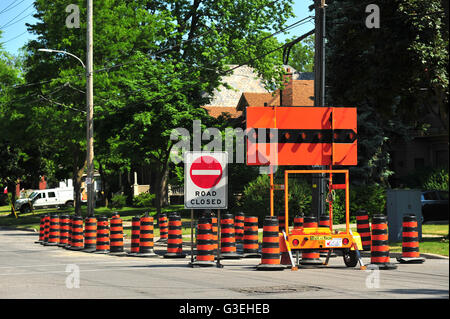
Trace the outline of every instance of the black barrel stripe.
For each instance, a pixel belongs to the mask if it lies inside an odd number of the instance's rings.
[[[388,240],[372,240],[372,246],[388,246]]]
[[[389,257],[389,251],[372,251],[371,254],[372,257]]]
[[[402,251],[405,252],[419,252],[419,247],[402,247]]]

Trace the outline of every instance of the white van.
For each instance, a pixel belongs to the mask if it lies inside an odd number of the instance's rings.
[[[67,188],[59,188],[38,190],[34,190],[28,197],[19,199],[15,203],[15,207],[16,211],[20,211],[22,213],[26,213],[30,212],[32,208],[34,209],[65,206],[68,207],[73,207],[74,203],[74,191],[72,186]]]

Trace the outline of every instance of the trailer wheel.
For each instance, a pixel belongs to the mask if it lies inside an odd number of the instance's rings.
[[[356,266],[358,262],[357,255],[355,250],[353,250],[347,249],[343,251],[343,256],[344,262],[347,267],[354,267]]]

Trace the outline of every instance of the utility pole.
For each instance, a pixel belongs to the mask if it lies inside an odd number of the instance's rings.
[[[86,180],[87,192],[87,216],[94,216],[95,199],[94,186],[94,165],[93,161],[94,157],[93,136],[93,62],[93,0],[87,0],[87,42],[86,65],[86,85],[87,111],[86,109],[87,117],[87,153],[86,157],[87,165],[87,176]]]
[[[314,107],[325,107],[325,49],[324,45],[325,33],[325,9],[326,7],[325,0],[314,0],[315,16],[315,45],[314,68]],[[325,178],[324,174],[313,174],[312,181],[312,215],[316,217],[318,223],[320,215],[324,215],[325,189]],[[320,167],[319,169],[326,169],[325,165]]]

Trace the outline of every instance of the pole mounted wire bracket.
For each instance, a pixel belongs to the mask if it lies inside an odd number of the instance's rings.
[[[312,30],[302,35],[296,39],[288,43],[284,46],[283,53],[283,62],[286,66],[288,63],[289,57],[291,48],[296,44],[304,39],[309,36],[314,34],[315,33],[315,29]]]

